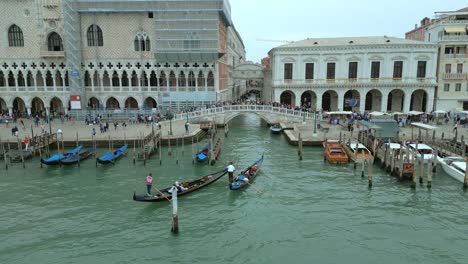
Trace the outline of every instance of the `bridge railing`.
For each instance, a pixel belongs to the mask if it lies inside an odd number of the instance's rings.
[[[174,117],[174,120],[181,120],[201,117],[227,113],[238,112],[265,112],[283,115],[292,117],[310,119],[315,119],[315,113],[305,112],[299,110],[289,109],[264,105],[231,105],[229,106],[225,106],[200,110],[187,113],[176,114]]]

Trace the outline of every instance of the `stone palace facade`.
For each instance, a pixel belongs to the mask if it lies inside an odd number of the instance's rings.
[[[243,84],[233,82],[234,67],[245,62],[245,47],[231,20],[229,0],[172,1],[168,0],[146,0],[142,1],[120,0],[113,1],[99,0],[19,0],[15,1],[2,1],[0,11],[0,94],[0,110],[12,112],[26,112],[34,114],[40,112],[66,112],[70,104],[70,98],[78,99],[82,109],[132,109],[181,108],[209,104],[239,96],[235,94]]]

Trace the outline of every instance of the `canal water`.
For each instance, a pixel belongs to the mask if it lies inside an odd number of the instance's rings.
[[[115,166],[98,167],[90,160],[82,163],[80,168],[40,168],[38,160],[28,161],[26,170],[16,166],[7,171],[0,169],[0,263],[209,263],[457,263],[468,263],[468,193],[464,193],[460,184],[441,172],[435,175],[432,190],[419,186],[414,192],[408,183],[402,183],[374,168],[374,186],[371,191],[367,187],[367,179],[362,179],[359,170],[354,172],[352,165],[334,166],[323,163],[322,148],[305,148],[304,161],[298,161],[296,148],[290,146],[282,135],[271,135],[265,123],[255,115],[237,117],[231,124],[229,136],[224,142],[219,162],[214,166],[193,166],[191,160],[191,146],[185,146],[184,153],[179,149],[180,164],[176,165],[176,151],[170,158],[164,148],[162,167],[154,156],[145,168],[141,163],[134,167],[130,154],[117,162]],[[253,186],[238,192],[228,191],[227,177],[200,191],[179,199],[180,235],[171,234],[171,205],[166,202],[156,204],[138,203],[132,200],[133,191],[145,192],[145,174],[152,172],[158,187],[163,188],[177,180],[182,181],[193,179],[218,170],[232,160],[238,170],[254,162],[263,152],[265,156],[264,164]]]

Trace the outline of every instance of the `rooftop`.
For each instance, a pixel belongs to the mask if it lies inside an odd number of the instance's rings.
[[[369,37],[353,37],[331,38],[310,38],[303,40],[289,43],[278,47],[279,48],[307,47],[333,46],[353,45],[357,46],[362,45],[375,45],[382,44],[380,45],[389,44],[427,44],[427,43],[419,41],[405,39],[392,37],[382,36],[371,36]]]

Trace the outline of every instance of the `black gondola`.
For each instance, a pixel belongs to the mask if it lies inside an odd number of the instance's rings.
[[[218,180],[227,173],[227,169],[223,169],[223,170],[203,177],[194,181],[181,183],[181,186],[188,189],[183,191],[179,191],[177,196],[182,196],[203,188],[209,185]],[[161,192],[154,195],[139,195],[134,192],[133,200],[141,202],[158,202],[170,200],[172,199],[172,195],[169,191],[173,186],[160,190]]]
[[[262,155],[260,159],[259,159],[245,170],[241,172],[234,182],[231,185],[231,190],[237,190],[242,188],[248,185],[252,182],[253,182],[260,169],[262,165],[264,156]]]
[[[95,149],[93,148],[89,148],[88,150],[79,154],[72,155],[64,159],[60,160],[60,163],[64,165],[69,165],[76,164],[81,161],[88,158],[94,154]]]

